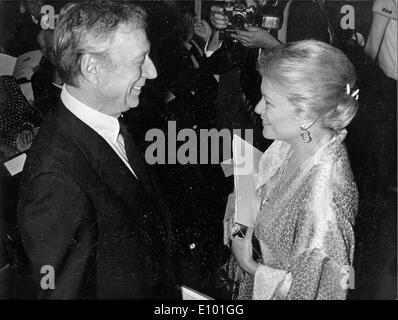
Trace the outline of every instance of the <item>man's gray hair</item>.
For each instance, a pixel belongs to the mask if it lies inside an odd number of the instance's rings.
[[[75,87],[79,87],[78,77],[81,72],[81,59],[84,54],[89,53],[101,55],[106,55],[116,30],[123,24],[130,26],[134,29],[146,29],[146,12],[141,8],[137,6],[118,1],[116,2],[100,0],[101,1],[93,1],[73,3],[69,3],[61,9],[55,30],[54,39],[54,48],[59,75],[64,83]]]

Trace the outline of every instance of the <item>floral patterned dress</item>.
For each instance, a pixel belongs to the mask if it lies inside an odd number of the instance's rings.
[[[352,285],[353,270],[354,240],[353,226],[358,204],[358,194],[343,141],[346,135],[346,129],[334,134],[333,138],[314,155],[306,161],[288,181],[282,182],[280,178],[292,152],[288,143],[276,140],[261,157],[257,184],[262,203],[257,219],[254,234],[259,241],[262,255],[261,262],[254,276],[242,272],[237,299],[345,299],[348,287]],[[237,273],[235,268],[235,278]]]
[[[0,142],[16,148],[16,139],[19,133],[24,130],[24,125],[29,124],[29,128],[32,127],[35,120],[35,111],[23,95],[19,86],[14,78],[10,76],[1,76],[0,79],[7,93],[7,98],[5,102],[0,103]]]

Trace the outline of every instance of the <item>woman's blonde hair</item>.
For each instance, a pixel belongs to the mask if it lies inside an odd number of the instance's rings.
[[[297,115],[302,119],[309,120],[319,120],[322,126],[337,131],[342,129],[348,125],[356,114],[358,106],[358,100],[351,95],[355,89],[356,79],[355,68],[342,51],[326,43],[314,40],[304,40],[280,46],[262,53],[259,58],[258,69],[264,80],[269,81],[271,85],[280,88],[282,93],[296,108]],[[351,92],[346,93],[348,83]]]

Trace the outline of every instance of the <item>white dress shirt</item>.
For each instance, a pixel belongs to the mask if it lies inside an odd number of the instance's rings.
[[[84,104],[78,100],[69,93],[64,84],[61,94],[61,99],[67,109],[96,132],[111,146],[114,151],[127,167],[134,175],[137,178],[135,173],[129,164],[125,149],[123,137],[120,133],[120,126],[117,118],[107,115],[92,108]]]
[[[373,13],[383,16],[387,19],[387,25],[385,29],[383,38],[382,37],[380,48],[378,52],[378,61],[379,65],[386,75],[391,78],[397,80],[397,0],[390,0],[386,1],[376,0],[373,6]]]

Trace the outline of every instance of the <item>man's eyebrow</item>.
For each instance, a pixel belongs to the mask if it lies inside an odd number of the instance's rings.
[[[145,50],[140,53],[137,59],[141,59],[145,57],[145,56],[149,54],[150,50],[150,46],[149,45],[148,49]]]
[[[144,52],[144,55],[150,54],[149,53],[151,49],[151,44],[148,40],[147,44],[147,48]]]
[[[273,104],[273,100],[268,96],[265,94],[263,94],[263,96],[266,100],[272,104]]]
[[[140,62],[140,61],[144,60],[147,54],[147,51],[144,51],[142,52],[137,56],[135,58],[134,57],[132,61]]]

